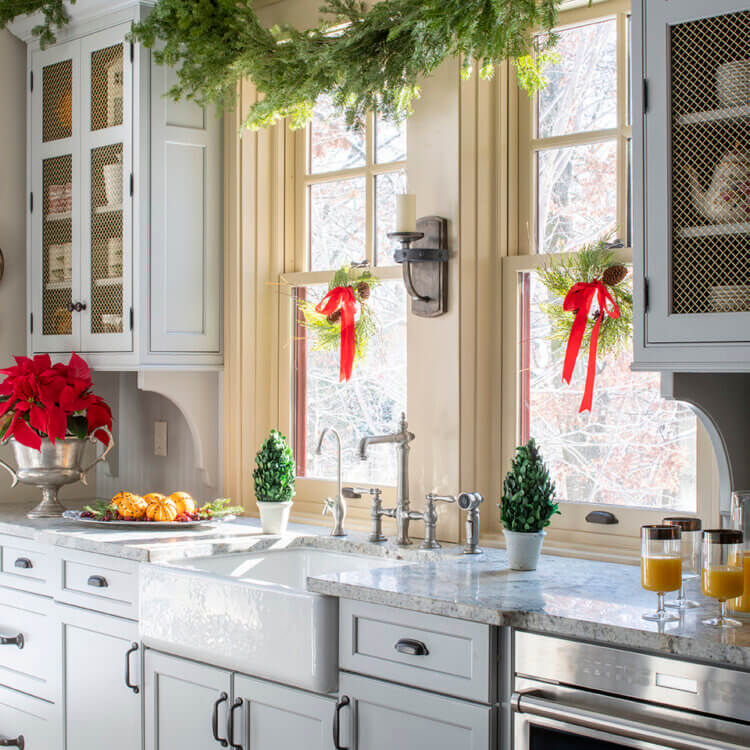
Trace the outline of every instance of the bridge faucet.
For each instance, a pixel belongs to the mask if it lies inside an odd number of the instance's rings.
[[[331,532],[331,536],[341,537],[346,535],[344,528],[344,521],[347,509],[342,490],[342,456],[341,439],[339,433],[333,428],[326,427],[322,431],[320,435],[316,451],[316,455],[321,455],[323,442],[328,433],[332,434],[336,439],[337,445],[337,496],[335,500],[329,497],[324,500],[323,516],[330,511],[334,521],[334,526]]]
[[[415,439],[415,435],[409,432],[405,414],[402,412],[399,427],[399,431],[395,433],[377,436],[366,436],[361,439],[359,446],[359,456],[362,461],[367,460],[368,446],[379,444],[395,444],[398,457],[398,474],[397,503],[395,511],[395,515],[397,526],[397,545],[402,546],[407,546],[411,544],[408,533],[409,529],[410,513],[408,466],[409,444]]]

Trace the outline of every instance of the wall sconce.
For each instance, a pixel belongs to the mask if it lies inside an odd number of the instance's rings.
[[[389,233],[388,237],[399,242],[400,246],[394,253],[395,262],[402,264],[404,283],[412,301],[411,309],[413,314],[422,317],[437,317],[447,312],[448,275],[447,275],[449,255],[447,240],[448,223],[446,218],[435,216],[428,216],[415,221],[416,213],[414,195],[397,196],[398,231]]]

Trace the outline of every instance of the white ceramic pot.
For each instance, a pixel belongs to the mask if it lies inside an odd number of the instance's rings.
[[[503,533],[505,537],[510,568],[514,570],[528,571],[536,570],[544,537],[547,533],[543,531],[535,532],[516,532],[504,529]]]
[[[279,502],[269,502],[257,501],[257,505],[259,509],[263,534],[267,534],[280,535],[284,534],[287,529],[291,507],[292,507],[293,501]]]

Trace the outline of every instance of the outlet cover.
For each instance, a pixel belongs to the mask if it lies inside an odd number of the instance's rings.
[[[168,431],[168,423],[165,421],[154,421],[154,455],[164,457],[168,455],[167,443]]]

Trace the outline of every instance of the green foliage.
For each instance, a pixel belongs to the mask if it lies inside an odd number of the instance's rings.
[[[576,313],[563,310],[563,301],[571,286],[578,282],[589,282],[601,277],[606,269],[617,264],[614,258],[614,251],[610,245],[611,235],[606,235],[597,241],[586,246],[578,252],[558,257],[550,256],[550,261],[536,270],[537,276],[554,297],[553,302],[539,305],[551,322],[552,328],[551,339],[565,347]],[[615,354],[628,348],[632,339],[633,312],[632,280],[629,275],[623,281],[608,289],[620,310],[620,318],[605,316],[600,327],[597,350],[599,355]],[[594,320],[590,317],[588,321],[582,344],[584,351],[588,351]],[[591,311],[596,312],[595,303]]]
[[[249,0],[160,0],[146,20],[134,26],[132,37],[149,47],[164,43],[154,54],[158,62],[178,67],[178,81],[169,94],[221,106],[235,103],[238,83],[244,78],[252,79],[260,95],[248,113],[245,124],[252,129],[266,127],[287,116],[292,129],[302,127],[311,116],[314,103],[321,94],[328,93],[351,125],[360,126],[368,112],[378,110],[388,119],[401,120],[411,113],[413,101],[419,96],[419,79],[429,75],[446,59],[455,55],[465,60],[464,75],[470,75],[472,59],[478,62],[482,77],[491,78],[497,65],[507,59],[525,58],[533,52],[535,30],[550,31],[555,24],[560,0],[384,0],[369,7],[359,0],[325,0],[320,12],[324,18],[315,29],[299,30],[291,26],[263,28]],[[536,56],[524,61],[520,84],[536,86],[541,77]],[[541,52],[554,42],[554,36],[547,34]]]
[[[270,434],[256,455],[255,461],[256,465],[253,475],[257,500],[264,502],[283,502],[291,500],[295,493],[295,464],[292,451],[286,440],[285,436],[276,430],[272,430]]]
[[[511,469],[506,476],[503,485],[503,495],[501,501],[501,520],[507,530],[520,532],[537,532],[549,525],[551,516],[559,514],[558,505],[554,500],[555,488],[549,477],[548,469],[538,450],[533,437],[526,445],[517,447],[512,463]]]
[[[32,29],[32,33],[40,38],[40,44],[43,49],[56,41],[54,31],[68,23],[68,16],[65,10],[63,0],[0,0],[0,28],[3,28],[18,15],[32,14],[40,10],[43,15],[43,22]],[[72,5],[77,0],[69,0]]]

